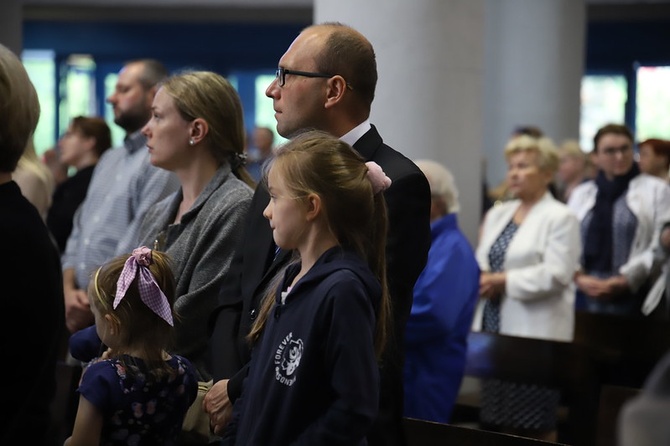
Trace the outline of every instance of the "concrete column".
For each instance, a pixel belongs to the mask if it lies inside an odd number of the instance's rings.
[[[474,247],[481,213],[481,168],[484,42],[485,6],[484,0],[351,0],[314,0],[314,22],[339,21],[352,26],[368,37],[376,50],[379,78],[371,119],[378,128],[386,143],[413,159],[428,158],[444,163],[453,173],[460,191],[461,211],[459,217],[461,227]]]
[[[2,0],[0,3],[0,42],[20,56],[22,49],[22,0]]]
[[[564,138],[579,138],[580,90],[585,54],[586,5],[583,0],[368,0],[314,0],[314,22],[337,20],[353,26],[367,36],[375,47],[378,61],[379,81],[371,117],[388,144],[412,158],[430,158],[443,163],[454,173],[461,196],[460,223],[474,247],[481,215],[481,181],[484,174],[491,188],[504,179],[506,172],[503,148],[514,127],[521,125],[537,125],[558,143]],[[482,172],[482,160],[486,160],[486,172]]]
[[[504,179],[506,171],[503,149],[514,127],[521,125],[536,125],[557,143],[567,138],[579,139],[580,101],[581,79],[584,71],[586,15],[585,0],[486,0],[486,50],[484,100],[484,124],[482,131],[490,186],[496,186]]]

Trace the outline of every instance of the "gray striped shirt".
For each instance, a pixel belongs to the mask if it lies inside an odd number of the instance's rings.
[[[86,289],[92,272],[106,261],[119,254],[129,252],[136,247],[139,227],[146,212],[151,206],[179,188],[179,181],[173,173],[153,166],[150,162],[145,137],[139,131],[126,138],[123,146],[106,151],[96,166],[86,197],[75,214],[72,231],[62,258],[63,269],[75,268],[77,287]]]

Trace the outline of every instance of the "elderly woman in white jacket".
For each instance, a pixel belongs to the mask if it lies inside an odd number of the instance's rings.
[[[651,313],[659,296],[655,296],[662,288],[651,288],[654,262],[653,251],[658,242],[660,229],[670,205],[670,186],[658,178],[641,173],[634,160],[633,135],[625,125],[609,124],[598,130],[594,138],[594,148],[599,171],[596,178],[575,188],[567,204],[580,220],[583,249],[580,272],[575,279],[579,290],[578,297],[584,298],[584,308],[588,311],[634,316]],[[649,302],[643,310],[643,304],[646,297]]]
[[[534,138],[524,135],[510,140],[504,151],[508,164],[507,183],[515,198],[490,209],[482,225],[476,256],[482,272],[480,282],[480,301],[474,321],[474,329],[495,332],[508,335],[568,341],[573,337],[575,288],[573,280],[581,250],[578,221],[566,206],[552,196],[548,189],[558,165],[557,151],[552,141],[547,138]],[[483,386],[481,420],[484,425],[507,432],[549,440],[556,440],[556,411],[560,397],[559,391],[529,385],[521,386],[499,381],[486,381]]]

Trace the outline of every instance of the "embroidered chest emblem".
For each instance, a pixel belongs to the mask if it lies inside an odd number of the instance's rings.
[[[284,385],[291,386],[295,383],[296,379],[295,373],[299,366],[304,347],[302,339],[293,339],[292,331],[284,338],[278,347],[274,357],[275,371],[275,377],[277,381]]]

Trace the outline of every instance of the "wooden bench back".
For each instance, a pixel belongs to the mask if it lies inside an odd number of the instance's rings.
[[[609,446],[617,444],[617,428],[620,411],[625,403],[639,394],[642,390],[638,388],[634,388],[606,384],[601,386],[599,400],[597,426],[597,441],[596,446]]]
[[[482,379],[493,378],[514,382],[538,385],[560,389],[563,404],[568,408],[566,434],[570,444],[590,446],[594,445],[599,385],[590,347],[576,343],[516,337],[483,332],[471,332],[468,338],[468,353],[466,363],[465,375]]]
[[[470,428],[461,426],[431,422],[408,418],[404,418],[404,425],[407,442],[407,446],[541,446],[558,445],[558,443],[553,443],[540,440],[501,433]]]
[[[616,385],[635,388],[640,388],[655,365],[670,348],[670,321],[665,319],[641,318],[589,313],[578,311],[575,316],[575,322],[574,343],[585,345],[592,350],[598,369],[599,379],[602,384]]]

